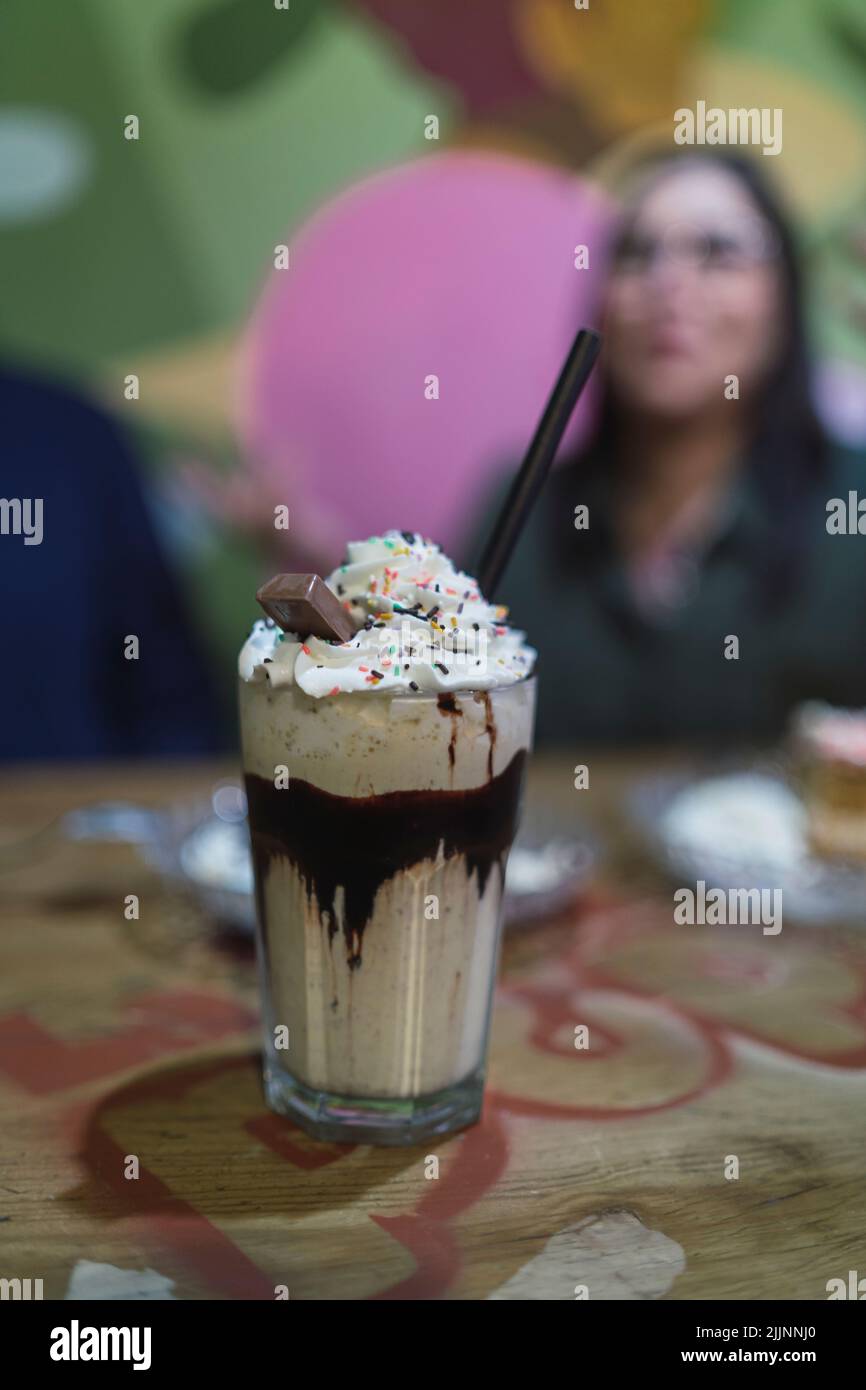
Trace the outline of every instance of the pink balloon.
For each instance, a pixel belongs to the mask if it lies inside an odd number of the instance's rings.
[[[496,477],[520,461],[578,326],[590,324],[608,211],[600,195],[571,174],[505,156],[460,152],[433,156],[368,179],[324,207],[301,231],[291,248],[289,269],[272,272],[252,318],[245,345],[239,428],[250,464],[267,495],[291,506],[291,529],[307,548],[337,557],[346,541],[393,528],[418,530],[461,558],[460,547]],[[562,447],[574,446],[586,429],[593,398],[588,391]],[[588,245],[591,269],[575,269],[575,247]],[[438,399],[428,399],[434,375],[438,380]]]

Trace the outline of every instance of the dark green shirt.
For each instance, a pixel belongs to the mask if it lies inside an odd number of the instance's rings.
[[[829,535],[827,501],[858,490],[866,498],[866,468],[861,458],[836,447],[830,458],[828,478],[803,502],[795,530],[781,525],[774,508],[745,477],[732,488],[712,540],[694,561],[690,582],[674,605],[651,608],[637,601],[614,537],[609,486],[577,465],[566,465],[551,477],[529,520],[496,596],[539,652],[538,742],[768,739],[782,732],[792,706],[809,697],[844,705],[866,705],[866,534]],[[575,530],[573,513],[580,503],[589,507],[589,529]],[[491,506],[478,535],[483,542],[496,508]],[[726,657],[731,637],[738,638],[738,657]]]

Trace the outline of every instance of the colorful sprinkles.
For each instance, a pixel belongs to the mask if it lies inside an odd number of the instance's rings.
[[[523,643],[523,634],[507,624],[508,607],[488,604],[473,581],[454,571],[449,560],[430,541],[411,531],[393,531],[350,547],[348,558],[326,581],[359,626],[350,641],[320,640],[301,641],[296,680],[312,694],[333,696],[344,691],[385,686],[389,693],[443,688],[438,680],[414,680],[420,668],[449,678],[448,686],[459,689],[461,670],[468,674],[484,664],[485,670],[468,678],[469,688],[523,679],[534,663],[535,653]],[[272,656],[257,658],[271,665],[285,634],[271,630]],[[321,670],[324,674],[307,684],[307,677]],[[340,682],[327,687],[323,684],[329,678]],[[413,672],[411,661],[421,663]]]

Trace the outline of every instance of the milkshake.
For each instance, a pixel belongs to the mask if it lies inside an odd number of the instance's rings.
[[[325,580],[356,628],[346,642],[285,632],[269,620],[256,623],[240,657],[241,730],[257,893],[258,944],[265,1017],[265,1085],[269,1104],[320,1138],[377,1143],[412,1143],[473,1123],[480,1111],[507,855],[518,823],[525,761],[533,737],[535,652],[496,606],[431,543],[412,533],[391,532],[348,547],[347,561]]]

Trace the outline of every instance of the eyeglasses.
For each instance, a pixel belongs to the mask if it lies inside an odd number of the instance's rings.
[[[673,226],[660,235],[643,233],[634,228],[625,232],[613,248],[612,268],[615,273],[638,275],[646,273],[661,260],[700,271],[734,271],[752,267],[775,259],[779,254],[778,238],[769,226],[757,225],[735,232],[709,231]]]

